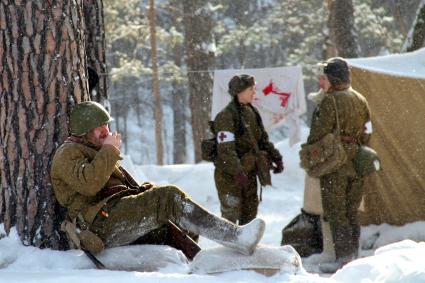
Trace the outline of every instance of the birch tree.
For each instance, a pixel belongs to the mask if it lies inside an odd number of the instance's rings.
[[[408,34],[407,38],[404,44],[402,51],[406,51],[408,52],[413,51],[419,49],[425,45],[425,0],[422,0],[420,4],[419,5],[416,17],[411,29]]]

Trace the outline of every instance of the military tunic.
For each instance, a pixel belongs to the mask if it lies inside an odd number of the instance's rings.
[[[126,245],[155,230],[164,226],[170,220],[178,223],[179,219],[183,213],[183,201],[189,202],[191,201],[184,192],[174,186],[156,186],[146,191],[130,195],[119,192],[106,197],[102,193],[105,189],[119,185],[128,186],[128,181],[121,170],[118,163],[120,159],[119,152],[115,147],[108,145],[97,148],[87,143],[79,143],[68,140],[57,149],[52,162],[51,178],[55,195],[60,204],[68,209],[69,217],[74,218],[81,215],[92,231],[102,238],[107,247]]]
[[[311,129],[307,142],[311,144],[319,140],[328,133],[334,132],[337,127],[335,106],[332,97],[336,99],[337,113],[340,125],[340,132],[347,155],[347,162],[337,170],[320,178],[322,193],[322,201],[325,219],[329,222],[331,229],[335,247],[336,257],[340,258],[357,254],[360,232],[360,227],[358,221],[358,208],[360,204],[363,193],[363,179],[355,172],[352,160],[358,152],[359,145],[368,143],[369,134],[365,129],[366,123],[370,122],[370,112],[368,104],[365,98],[359,93],[351,88],[341,91],[336,91],[328,93],[324,98],[313,114]]]
[[[257,146],[259,150],[267,153],[271,161],[282,158],[279,152],[269,140],[268,134],[265,130],[260,117],[256,109],[250,104],[244,105],[232,100],[216,117],[214,123],[214,130],[217,135],[218,147],[218,156],[216,161],[214,162],[215,166],[214,178],[221,206],[221,213],[223,217],[235,223],[238,221],[241,225],[247,223],[256,217],[259,202],[257,192],[257,180],[258,170],[256,164],[257,155],[254,148]],[[243,189],[239,187],[235,182],[235,176],[241,172],[245,172],[248,177],[248,186]],[[223,138],[226,134],[235,138]]]

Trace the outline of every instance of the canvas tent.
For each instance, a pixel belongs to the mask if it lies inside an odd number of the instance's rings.
[[[372,112],[373,134],[370,146],[380,154],[383,170],[367,178],[365,186],[364,210],[361,216],[362,225],[386,223],[394,225],[398,225],[421,220],[425,220],[425,83],[425,47],[415,52],[377,57],[350,59],[349,63],[352,71],[352,86],[366,97]]]

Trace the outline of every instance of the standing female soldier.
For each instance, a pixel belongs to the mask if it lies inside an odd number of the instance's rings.
[[[228,85],[228,91],[233,100],[216,116],[214,123],[214,131],[216,135],[218,156],[215,162],[215,181],[221,206],[222,217],[241,225],[247,223],[256,217],[259,202],[257,192],[257,174],[259,177],[261,185],[270,185],[270,168],[275,173],[281,173],[284,168],[281,154],[270,142],[257,109],[251,105],[255,94],[255,80],[253,76],[244,74],[233,76]]]

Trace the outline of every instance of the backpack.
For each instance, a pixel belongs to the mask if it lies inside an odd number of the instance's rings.
[[[213,137],[208,139],[203,139],[201,142],[201,155],[203,160],[211,162],[215,162],[215,161],[217,157],[217,143],[216,134],[214,128],[214,121],[209,121],[208,124],[209,124],[210,130],[213,135]]]

